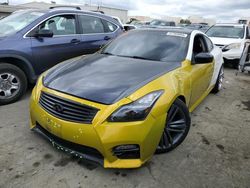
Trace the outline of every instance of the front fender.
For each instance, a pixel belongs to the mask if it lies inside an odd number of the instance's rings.
[[[21,55],[18,55],[18,52],[11,52],[6,53],[0,53],[0,62],[2,58],[3,59],[8,61],[9,58],[10,63],[14,64],[12,61],[11,63],[11,59],[15,59],[16,60],[15,63],[23,63],[24,64],[18,67],[23,67],[26,69],[24,70],[27,75],[30,82],[33,83],[36,81],[37,77],[37,75],[36,75],[32,65],[30,61],[26,58]]]

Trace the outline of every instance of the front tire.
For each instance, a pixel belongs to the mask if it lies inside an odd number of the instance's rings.
[[[0,63],[0,105],[4,105],[12,103],[20,99],[24,94],[27,88],[27,80],[26,76],[23,71],[19,68],[11,64],[5,63]]]
[[[171,151],[182,143],[186,137],[189,131],[191,122],[190,115],[187,107],[184,102],[180,101],[182,100],[177,99],[172,105],[169,110],[168,113],[165,126],[163,132],[160,142],[157,148],[156,153],[165,153]]]

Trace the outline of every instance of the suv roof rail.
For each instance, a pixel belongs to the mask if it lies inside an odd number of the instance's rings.
[[[80,10],[82,9],[78,6],[53,6],[48,9],[64,8],[73,8],[79,10]]]
[[[90,10],[93,12],[104,14],[105,14],[104,11],[98,10]]]

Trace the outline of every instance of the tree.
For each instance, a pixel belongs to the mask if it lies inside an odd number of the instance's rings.
[[[191,24],[191,21],[187,19],[181,19],[180,22],[182,24]]]

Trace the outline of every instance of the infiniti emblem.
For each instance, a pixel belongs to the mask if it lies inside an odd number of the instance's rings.
[[[53,106],[54,110],[58,112],[62,113],[63,111],[64,110],[62,105],[55,103]]]

